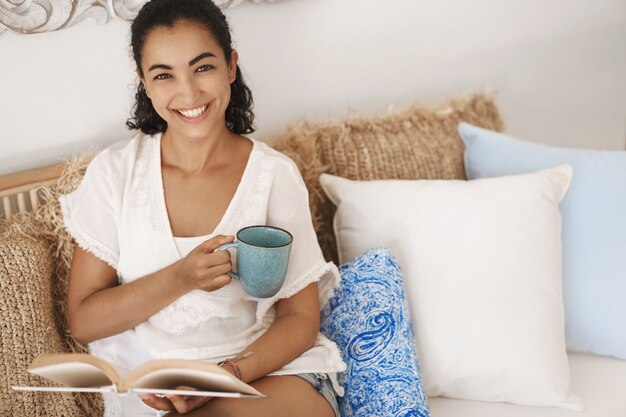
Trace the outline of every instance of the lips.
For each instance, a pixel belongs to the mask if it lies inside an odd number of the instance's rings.
[[[182,120],[187,123],[198,123],[204,120],[209,112],[213,102],[209,102],[209,103],[199,106],[193,108],[185,109],[173,109],[172,111]]]
[[[174,110],[178,113],[188,118],[195,118],[199,117],[205,113],[209,106],[210,105],[206,104],[192,109],[186,109],[184,110],[182,109]]]

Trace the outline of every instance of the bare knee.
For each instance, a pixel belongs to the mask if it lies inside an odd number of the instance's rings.
[[[291,417],[295,416],[310,417],[334,417],[334,411],[326,399],[308,382],[298,377],[292,376],[273,376],[263,378],[251,384],[259,391],[269,396],[269,398],[250,399],[214,398],[200,408],[182,416],[175,414],[171,417]]]
[[[168,413],[166,417],[236,417],[243,417],[247,414],[242,414],[242,410],[238,403],[239,400],[228,398],[213,398],[207,403],[206,403],[197,409],[185,414],[172,413]],[[245,412],[245,407],[244,405],[243,412]]]

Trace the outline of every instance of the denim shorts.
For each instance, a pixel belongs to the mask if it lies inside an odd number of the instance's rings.
[[[336,396],[337,396],[336,392],[333,387],[330,379],[327,374],[321,373],[306,373],[302,374],[298,374],[294,375],[303,379],[310,383],[323,397],[327,400],[334,412],[335,417],[340,417],[339,409]]]

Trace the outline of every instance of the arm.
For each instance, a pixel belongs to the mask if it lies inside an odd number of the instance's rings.
[[[276,301],[276,316],[272,325],[264,334],[241,352],[254,352],[253,355],[237,363],[241,371],[244,382],[250,383],[284,366],[299,356],[314,345],[319,331],[319,301],[316,283],[312,283],[292,297]],[[188,397],[177,395],[169,395],[164,398],[160,398],[154,395],[144,395],[140,398],[149,406],[159,410],[176,411],[183,414],[195,409],[210,401],[212,397]],[[231,367],[223,368],[235,375]],[[178,387],[182,389],[194,389],[190,387]]]
[[[317,284],[313,283],[289,298],[276,301],[276,316],[272,325],[264,334],[242,351],[242,353],[255,352],[252,356],[237,363],[241,370],[244,382],[249,383],[281,368],[295,359],[314,345],[318,335],[320,326],[320,312]]]
[[[254,352],[252,356],[238,362],[244,381],[251,382],[279,369],[292,361],[314,345],[319,334],[320,310],[317,282],[311,283],[310,272],[314,266],[325,263],[314,231],[309,207],[308,192],[296,165],[290,160],[278,156],[275,166],[274,179],[268,201],[267,216],[267,224],[275,225],[291,232],[294,238],[287,278],[279,294],[293,294],[296,288],[304,288],[290,297],[278,295],[275,303],[276,315],[273,323],[267,331],[241,353]],[[260,300],[258,308],[267,308],[266,300]],[[310,280],[303,284],[304,279]]]
[[[75,339],[82,343],[87,343],[120,333],[136,326],[186,293],[194,289],[213,291],[230,283],[230,277],[225,273],[231,270],[230,255],[228,251],[212,252],[219,246],[233,240],[232,236],[228,237],[219,235],[201,244],[186,257],[163,269],[124,285],[118,285],[116,271],[105,262],[76,245],[70,272],[67,307],[70,330]]]

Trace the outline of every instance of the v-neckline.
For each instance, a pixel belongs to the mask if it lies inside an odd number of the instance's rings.
[[[154,173],[155,171],[158,187],[157,193],[158,197],[159,210],[163,219],[164,231],[171,247],[179,259],[182,258],[175,240],[178,237],[174,236],[170,221],[165,196],[163,176],[161,150],[161,146],[162,132],[156,135],[156,144],[153,157],[155,162]],[[246,136],[246,138],[252,142],[252,148],[249,155],[243,172],[234,194],[222,216],[212,232],[201,236],[185,237],[188,238],[196,238],[204,236],[211,237],[224,232],[229,221],[232,217],[232,213],[241,198],[243,186],[247,183],[251,166],[256,156],[258,146],[256,140]]]

